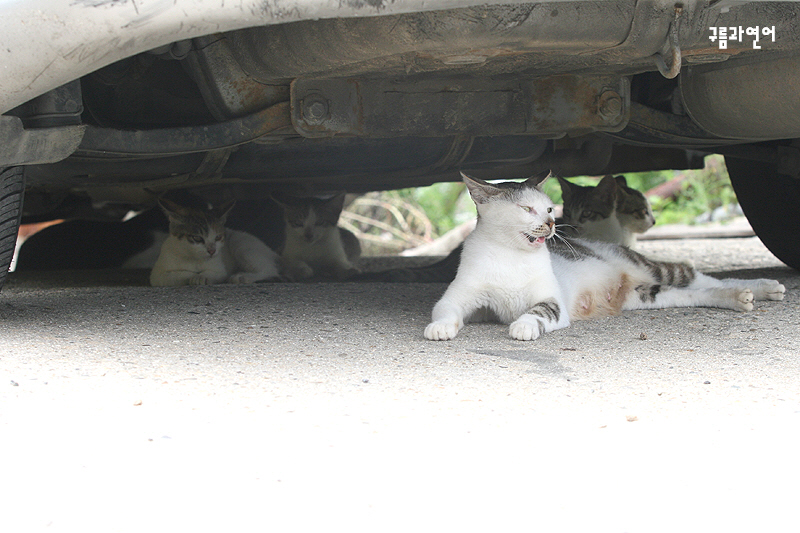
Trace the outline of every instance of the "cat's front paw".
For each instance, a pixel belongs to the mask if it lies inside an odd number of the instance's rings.
[[[335,270],[335,277],[339,280],[344,280],[359,275],[362,271],[356,267],[352,267],[339,268]]]
[[[313,269],[307,263],[300,261],[302,262],[285,263],[283,268],[282,275],[291,281],[299,281],[313,277],[315,273]]]
[[[753,310],[754,306],[753,307],[754,296],[751,290],[746,289],[739,292],[736,296],[736,309],[745,312],[749,312]]]
[[[254,283],[259,277],[253,274],[242,273],[232,275],[228,278],[227,282],[231,284],[247,284]]]
[[[534,340],[540,337],[544,330],[542,322],[537,319],[527,319],[521,318],[511,324],[509,328],[509,332],[511,337],[517,340],[522,340],[526,341],[530,340]]]
[[[205,285],[210,284],[209,279],[206,277],[198,274],[193,276],[189,278],[188,283],[190,285]]]
[[[435,340],[439,341],[444,340],[449,340],[455,337],[460,329],[457,323],[453,322],[448,322],[440,321],[431,323],[425,328],[424,335],[427,340]]]

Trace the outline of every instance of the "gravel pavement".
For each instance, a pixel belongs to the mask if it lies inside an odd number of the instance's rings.
[[[0,530],[9,532],[302,531],[796,531],[800,470],[800,275],[775,259],[756,238],[646,241],[639,250],[667,259],[691,260],[704,272],[734,277],[770,277],[787,285],[783,302],[759,302],[751,314],[703,308],[628,312],[619,317],[579,323],[532,342],[513,341],[501,324],[470,324],[451,342],[427,342],[421,335],[445,284],[320,283],[166,288],[145,287],[146,274],[125,272],[37,274],[12,273],[0,299]]]

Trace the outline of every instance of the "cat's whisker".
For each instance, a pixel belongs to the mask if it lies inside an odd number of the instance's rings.
[[[557,231],[564,227],[573,229],[577,231],[579,231],[578,227],[571,224],[563,223],[556,225],[556,227]]]
[[[555,232],[554,237],[558,238],[570,251],[576,261],[579,257],[575,249],[571,243],[565,238],[557,233],[556,234]]]

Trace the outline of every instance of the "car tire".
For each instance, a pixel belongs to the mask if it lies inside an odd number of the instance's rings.
[[[779,259],[794,269],[800,270],[800,241],[796,238],[800,231],[800,180],[779,173],[775,164],[752,161],[726,157],[726,164],[733,187],[743,211],[756,234],[766,247]]]
[[[0,291],[4,285],[13,257],[21,218],[24,187],[24,180],[23,167],[11,167],[0,170]]]

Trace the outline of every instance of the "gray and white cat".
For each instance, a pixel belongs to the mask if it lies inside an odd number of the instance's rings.
[[[621,244],[631,247],[636,243],[636,233],[643,233],[655,224],[655,219],[649,203],[645,196],[639,191],[629,187],[624,176],[614,177],[608,174],[594,187],[578,186],[559,176],[558,181],[561,187],[564,204],[562,219],[557,221],[564,236],[579,237],[586,239]]]
[[[358,239],[350,231],[337,226],[344,205],[345,193],[341,193],[329,198],[276,196],[272,198],[284,209],[285,231],[285,241],[281,254],[284,264],[284,276],[291,280],[300,280],[309,278],[315,275],[332,276],[338,279],[346,279],[360,272],[354,265],[362,252]]]
[[[626,247],[614,244],[578,239],[567,241],[554,241],[555,231],[552,202],[539,186],[547,176],[534,177],[523,183],[490,184],[461,174],[478,209],[478,225],[465,242],[457,275],[433,310],[432,321],[425,329],[424,336],[432,341],[453,339],[466,321],[492,319],[508,324],[511,338],[530,341],[548,332],[569,326],[571,321],[618,314],[623,310],[677,307],[716,307],[744,311],[753,310],[753,299],[782,300],[786,289],[778,281],[762,279],[754,280],[718,279],[702,274],[686,264],[653,261]]]
[[[198,208],[181,206],[169,200],[161,199],[159,204],[169,219],[169,235],[164,242],[151,273],[150,281],[153,286],[196,285],[226,283],[250,283],[278,277],[280,257],[255,236],[245,232],[225,228],[226,217],[233,206],[233,201],[218,208]]]

